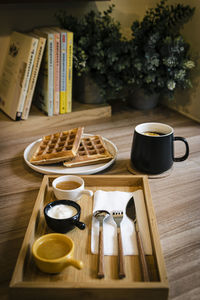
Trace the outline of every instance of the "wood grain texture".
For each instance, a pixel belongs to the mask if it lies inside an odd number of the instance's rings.
[[[0,149],[0,166],[1,170],[0,191],[0,232],[1,236],[0,247],[1,272],[0,277],[0,299],[8,300],[8,286],[32,211],[43,176],[27,167],[23,160],[23,152],[26,146],[43,135],[57,131],[61,131],[72,126],[85,126],[85,132],[102,135],[115,143],[119,151],[117,159],[113,166],[100,174],[129,174],[127,170],[127,164],[129,160],[134,127],[138,124],[144,122],[162,122],[168,124],[174,128],[175,135],[186,137],[190,147],[190,157],[184,162],[178,162],[174,164],[172,172],[167,178],[149,179],[154,209],[156,214],[161,244],[165,260],[168,279],[170,287],[169,294],[169,300],[198,300],[200,292],[200,268],[200,249],[199,245],[200,237],[200,203],[199,199],[200,191],[200,124],[193,121],[167,108],[159,107],[149,111],[137,111],[121,105],[120,110],[113,107],[113,114],[111,118],[100,120],[87,120],[86,116],[82,116],[73,120],[66,117],[54,118],[33,115],[26,121],[14,122],[7,118],[4,114],[0,113],[1,138]],[[182,145],[177,142],[175,150],[176,155],[182,155]],[[31,294],[28,288],[24,293],[24,297]],[[96,272],[94,261],[94,269],[90,272]],[[138,275],[133,272],[133,278]],[[95,289],[98,296],[99,289]],[[76,289],[72,294],[76,296]],[[132,267],[125,264],[126,268]]]

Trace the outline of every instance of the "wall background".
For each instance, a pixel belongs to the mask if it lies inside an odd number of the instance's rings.
[[[92,9],[104,10],[112,3],[116,4],[113,16],[121,22],[123,33],[128,36],[130,35],[130,27],[134,19],[141,20],[147,8],[155,6],[158,0],[116,0],[95,2],[77,1],[70,0],[65,3],[60,3],[55,1],[55,3],[32,3],[4,4],[0,4],[0,74],[2,70],[3,62],[8,44],[8,36],[12,30],[23,31],[28,31],[37,26],[58,25],[54,16],[55,12],[61,9],[66,10],[69,14],[80,15]],[[200,56],[200,44],[199,33],[198,31],[200,27],[200,0],[169,0],[169,4],[178,2],[181,3],[196,7],[196,11],[192,20],[185,25],[182,33],[191,46],[191,52],[196,58],[198,65],[193,73],[194,77],[193,84],[193,88],[189,90],[177,93],[174,101],[165,101],[166,105],[199,122],[200,122]]]

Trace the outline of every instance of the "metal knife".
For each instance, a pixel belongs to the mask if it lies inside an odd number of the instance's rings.
[[[140,260],[142,271],[144,281],[150,281],[150,280],[147,263],[144,250],[142,241],[141,237],[137,220],[135,204],[133,196],[128,202],[126,208],[126,214],[134,223],[136,233],[137,243]]]

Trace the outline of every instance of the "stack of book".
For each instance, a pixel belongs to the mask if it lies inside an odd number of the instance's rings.
[[[11,35],[8,50],[4,64],[0,82],[0,108],[9,116],[14,120],[27,119],[28,117],[32,101],[34,101],[34,104],[49,116],[71,112],[72,108],[72,76],[73,54],[73,33],[56,27],[36,28],[32,33],[20,33],[15,31]]]
[[[72,76],[73,54],[73,33],[69,31],[55,27],[47,27],[43,28],[39,28],[34,30],[35,33],[44,38],[46,38],[47,42],[44,58],[42,62],[41,70],[39,74],[38,82],[34,99],[34,103],[43,111],[50,116],[55,115],[71,112],[72,108]]]

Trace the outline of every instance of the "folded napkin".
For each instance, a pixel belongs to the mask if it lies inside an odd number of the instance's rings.
[[[93,212],[97,210],[107,210],[111,214],[104,222],[103,226],[104,248],[104,255],[118,255],[117,232],[117,226],[112,217],[112,211],[117,210],[122,210],[124,214],[121,224],[122,240],[124,255],[131,255],[138,254],[137,244],[135,230],[133,221],[129,219],[126,215],[125,211],[127,203],[132,196],[134,197],[136,208],[137,218],[143,243],[145,254],[152,254],[152,249],[151,244],[150,235],[145,206],[143,191],[141,189],[132,193],[128,192],[114,191],[105,191],[99,190],[95,192],[94,197]],[[92,216],[91,241],[91,251],[94,255],[98,253],[99,227],[99,222]]]

